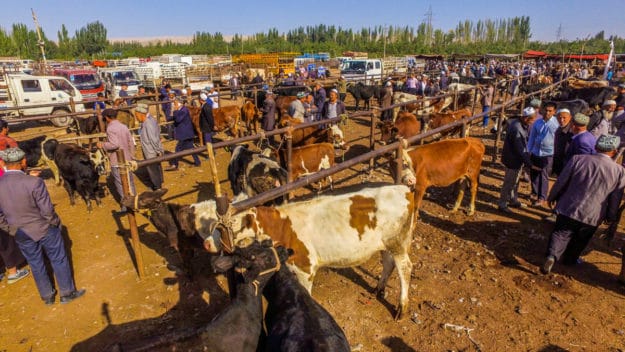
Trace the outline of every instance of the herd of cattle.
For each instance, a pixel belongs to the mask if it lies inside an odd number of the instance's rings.
[[[227,224],[235,243],[233,255],[214,258],[213,268],[222,273],[235,267],[238,274],[236,293],[230,305],[211,324],[196,331],[213,350],[255,351],[260,340],[270,350],[296,351],[317,349],[326,346],[323,350],[349,351],[349,345],[342,330],[326,310],[310,296],[316,272],[323,267],[349,267],[361,264],[378,252],[382,252],[382,272],[376,290],[382,297],[390,274],[397,267],[401,286],[396,318],[402,318],[408,311],[411,264],[409,253],[413,229],[427,187],[460,184],[458,196],[452,211],[458,210],[464,197],[464,187],[470,188],[469,215],[474,214],[479,175],[485,147],[481,140],[467,137],[432,142],[424,145],[403,149],[400,179],[404,185],[367,184],[287,204],[279,200],[232,215]],[[236,201],[259,194],[287,183],[287,168],[295,179],[334,165],[335,148],[347,148],[343,133],[335,124],[324,128],[316,126],[293,130],[290,166],[284,148],[257,151],[243,144],[233,148],[228,168],[228,178]],[[215,200],[186,205],[163,202],[162,198],[167,189],[142,193],[122,200],[123,205],[146,215],[158,231],[166,235],[170,244],[180,255],[182,266],[190,275],[190,260],[197,249],[217,254],[224,252],[224,233],[216,228],[225,221],[218,213]],[[97,181],[104,168],[100,151],[93,153],[77,145],[60,143],[54,139],[40,137],[19,143],[26,152],[30,168],[45,163],[53,170],[57,185],[62,177],[73,206],[75,191],[84,198],[90,210],[92,199],[100,204],[101,190]],[[379,123],[382,144],[417,135],[428,128],[435,128],[472,115],[469,98],[455,111],[448,111],[452,101],[446,97],[407,105],[398,111],[394,120]],[[242,123],[247,132],[258,131],[259,111],[250,100],[241,105],[223,107],[214,112],[215,126],[238,137]],[[609,87],[573,89],[565,86],[545,96],[563,106],[585,109],[596,106],[612,95]],[[281,125],[297,125],[285,112],[292,97],[280,96],[277,102]],[[356,99],[363,98],[362,91],[371,91],[373,96],[378,88],[355,84],[349,90]],[[266,296],[269,305],[265,315],[266,337],[261,338],[263,317],[260,295]],[[414,98],[398,91],[395,102]],[[196,126],[199,113],[194,107],[191,112]],[[392,174],[396,169],[392,156],[388,168]],[[595,101],[596,95],[603,95],[600,102]]]

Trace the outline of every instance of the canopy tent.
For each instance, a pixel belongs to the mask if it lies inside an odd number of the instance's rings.
[[[547,56],[546,52],[529,50],[523,54],[523,58],[527,59],[536,58],[542,58]]]

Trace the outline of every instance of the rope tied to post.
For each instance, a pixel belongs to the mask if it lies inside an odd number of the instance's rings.
[[[340,120],[339,123],[345,126],[346,124],[347,126],[349,116],[347,115],[349,114],[343,114],[339,115]]]

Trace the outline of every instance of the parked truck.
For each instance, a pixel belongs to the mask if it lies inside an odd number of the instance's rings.
[[[63,115],[71,112],[70,97],[75,101],[82,101],[83,97],[80,91],[65,78],[58,76],[35,76],[24,74],[4,74],[0,83],[0,117],[7,119],[30,116],[45,115]],[[59,116],[50,120],[55,126],[60,127],[66,126],[72,118],[68,116]],[[85,108],[81,103],[74,106],[76,112],[84,112]],[[9,109],[9,108],[19,107],[20,109]],[[54,104],[54,106],[41,106]]]
[[[380,59],[354,59],[345,61],[341,65],[341,69],[340,71],[345,80],[349,82],[362,82],[366,84],[374,84],[379,82],[382,80],[384,72],[384,65]]]
[[[72,83],[75,87],[79,89],[82,95],[85,100],[97,100],[97,93],[104,93],[105,89],[104,84],[95,70],[75,69],[55,69],[53,74],[64,77]]]
[[[138,86],[140,85],[140,81],[139,77],[135,71],[134,67],[126,66],[118,66],[120,67],[100,68],[98,71],[105,83],[106,91],[106,96],[111,99],[115,99],[119,97],[119,91],[121,91],[121,84],[128,84],[128,95],[132,96],[138,94]]]

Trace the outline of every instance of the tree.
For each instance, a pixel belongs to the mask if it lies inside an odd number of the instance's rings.
[[[104,52],[108,45],[107,35],[107,31],[103,24],[98,21],[87,24],[75,33],[76,53],[80,55],[87,55],[91,57],[96,54],[100,54]]]

